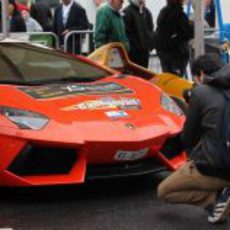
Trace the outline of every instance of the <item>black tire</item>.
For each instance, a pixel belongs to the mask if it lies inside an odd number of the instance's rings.
[[[154,185],[158,186],[157,185],[159,184],[168,177],[171,173],[171,172],[165,169],[165,170],[152,174],[151,177],[153,179],[154,183]]]

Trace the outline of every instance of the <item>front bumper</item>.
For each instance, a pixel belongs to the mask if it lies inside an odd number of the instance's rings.
[[[56,143],[36,142],[30,143],[27,141],[18,139],[10,140],[10,137],[5,137],[4,143],[10,147],[1,148],[0,163],[0,186],[37,186],[56,185],[79,184],[84,182],[89,179],[123,177],[141,175],[157,172],[167,169],[174,171],[186,162],[186,156],[184,153],[173,155],[172,157],[160,152],[163,142],[161,138],[151,141],[136,143],[87,143],[81,146],[71,146],[60,143]],[[120,149],[135,150],[144,148],[149,147],[148,154],[143,158],[133,161],[114,161],[114,155],[115,150]]]

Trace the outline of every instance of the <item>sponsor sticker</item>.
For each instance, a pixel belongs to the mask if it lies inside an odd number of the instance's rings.
[[[130,151],[118,150],[115,155],[114,159],[118,161],[132,161],[144,158],[148,153],[149,149],[150,148],[145,148],[145,149],[134,151]]]
[[[63,109],[66,110],[87,110],[106,109],[111,109],[130,110],[137,110],[141,109],[141,103],[139,99],[135,98],[122,97],[118,98],[108,97],[104,97],[96,100],[85,101],[83,102]]]
[[[113,119],[124,118],[129,116],[127,112],[119,110],[120,111],[110,111],[106,112],[106,114],[109,118]]]
[[[22,91],[28,95],[36,99],[49,99],[54,98],[63,97],[71,95],[85,95],[116,94],[123,94],[132,93],[134,92],[130,89],[120,84],[113,82],[105,82],[107,83],[88,84],[79,83],[73,84],[57,84],[53,85],[37,86],[29,87],[31,86],[22,87],[18,87],[16,88]]]

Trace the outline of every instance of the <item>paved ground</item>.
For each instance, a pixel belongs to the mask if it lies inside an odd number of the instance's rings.
[[[230,224],[216,226],[212,226],[207,223],[204,211],[199,208],[181,205],[177,206],[163,204],[155,199],[155,192],[152,177],[135,179],[110,181],[98,181],[79,187],[44,188],[21,190],[2,190],[0,194],[0,228],[9,228],[17,230],[31,230],[35,229],[50,230],[64,230],[62,229],[75,230],[186,230],[202,230],[206,229],[215,230],[230,230]]]

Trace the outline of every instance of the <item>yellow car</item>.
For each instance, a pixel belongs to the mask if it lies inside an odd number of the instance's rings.
[[[178,76],[168,73],[157,74],[147,69],[135,64],[131,62],[126,51],[123,46],[119,43],[111,43],[98,49],[88,56],[89,59],[101,65],[112,68],[114,70],[120,72],[124,74],[134,75],[140,77],[149,81],[160,88],[174,99],[174,100],[184,111],[186,108],[186,104],[183,97],[183,92],[187,89],[192,88],[192,82],[178,77]]]

